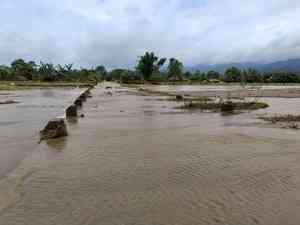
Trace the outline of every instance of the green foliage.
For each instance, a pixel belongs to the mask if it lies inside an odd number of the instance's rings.
[[[13,73],[12,75],[12,71],[10,67],[4,65],[0,65],[0,80],[13,80],[14,78]]]
[[[95,72],[97,76],[98,80],[102,80],[106,79],[107,75],[107,71],[105,67],[102,65],[100,65],[95,68]]]
[[[215,71],[208,71],[206,74],[199,71],[192,72],[188,71],[184,72],[184,66],[180,61],[174,58],[170,58],[168,66],[164,70],[160,70],[165,64],[167,60],[165,57],[160,59],[152,52],[146,52],[144,56],[140,56],[136,70],[116,69],[108,72],[104,66],[100,65],[90,69],[83,68],[79,69],[74,69],[73,64],[57,65],[50,63],[43,63],[37,64],[33,61],[26,62],[24,59],[17,59],[12,62],[10,66],[0,65],[0,80],[3,81],[48,81],[53,82],[53,81],[84,82],[106,80],[115,80],[125,82],[143,82],[143,79],[154,82],[164,82],[170,79],[175,79],[181,81],[185,79],[202,82],[216,80],[222,80],[226,82],[259,83],[300,83],[300,78],[299,74],[288,72],[274,72],[262,73],[257,70],[250,68],[242,71],[235,67],[228,68],[223,75]]]
[[[169,64],[167,70],[168,75],[168,79],[176,79],[182,81],[183,79],[183,63],[182,63],[178,60],[174,58],[170,58],[169,60]]]
[[[195,81],[201,81],[199,82],[204,81],[206,80],[206,74],[199,71],[197,71],[191,75],[190,80]]]
[[[138,72],[140,72],[145,80],[150,80],[151,75],[155,72],[158,72],[159,70],[164,64],[166,60],[165,58],[159,59],[152,51],[151,53],[147,52],[146,51],[145,55],[140,57],[138,64],[136,68]]]
[[[188,80],[192,78],[193,74],[189,71],[187,71],[183,73],[183,77],[186,79],[188,79]]]
[[[249,68],[248,70],[243,70],[242,73],[241,82],[254,83],[259,83],[263,81],[263,78],[260,72],[254,69]]]
[[[27,63],[22,59],[17,59],[12,62],[11,65],[12,72],[15,78],[22,77],[22,79],[32,80],[33,77],[36,71],[36,66],[35,62],[31,61]]]
[[[114,81],[121,80],[122,74],[126,71],[123,69],[115,69],[111,71],[110,71],[107,77],[107,80],[112,81]]]
[[[225,72],[224,77],[224,81],[227,82],[241,82],[242,73],[241,72],[238,68],[234,67],[232,67],[228,69]]]
[[[133,81],[137,81],[141,80],[141,78],[140,73],[139,75],[136,71],[128,70],[124,70],[121,74],[121,80],[122,82]]]
[[[45,63],[41,62],[40,65],[38,72],[40,77],[38,78],[42,81],[56,81],[57,79],[57,72],[53,64],[51,63]]]
[[[285,72],[276,72],[275,74],[274,72],[270,78],[270,82],[275,83],[296,83],[300,82],[300,78],[299,75],[293,74],[295,73]]]
[[[220,75],[221,76],[219,72],[213,71],[208,71],[206,75],[206,77],[208,80],[219,79],[220,79]]]

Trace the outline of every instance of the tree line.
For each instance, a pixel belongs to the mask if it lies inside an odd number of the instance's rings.
[[[41,62],[38,65],[36,62],[32,61],[27,62],[22,59],[17,59],[12,62],[10,66],[0,65],[0,80],[15,81],[43,81],[47,82],[58,81],[96,81],[102,78],[106,72],[105,66],[97,66],[96,68],[86,69],[85,68],[77,69],[73,68],[73,64],[55,65],[51,63],[47,63]]]
[[[180,82],[184,81],[207,82],[246,83],[300,83],[300,75],[292,72],[261,72],[251,68],[242,70],[235,67],[228,68],[223,74],[216,71],[210,71],[206,72],[196,71],[193,72],[184,70],[184,64],[175,58],[160,58],[152,52],[146,52],[144,55],[139,57],[136,67],[132,70],[124,69],[114,69],[109,71],[102,65],[87,69],[83,68],[77,69],[73,67],[73,64],[60,65],[56,65],[49,63],[40,62],[39,64],[33,61],[26,62],[25,60],[21,59],[14,60],[10,66],[0,65],[0,80],[15,81],[45,81],[49,82],[56,81],[76,81],[83,82],[107,80],[118,81],[130,83],[149,81],[150,82],[165,82],[169,81]]]

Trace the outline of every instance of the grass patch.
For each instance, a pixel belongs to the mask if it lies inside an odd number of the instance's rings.
[[[180,107],[182,109],[188,109],[193,110],[197,109],[204,110],[209,110],[226,112],[230,112],[236,110],[254,110],[263,109],[269,107],[269,105],[265,103],[261,102],[235,102],[227,101],[225,102],[189,102]]]
[[[8,84],[4,83],[6,84],[0,84],[0,91],[11,91],[20,90],[29,89],[29,87],[28,87],[22,86],[24,87]]]
[[[264,117],[259,117],[260,119],[274,123],[281,122],[300,122],[300,115],[292,115],[289,114],[285,115],[279,115]]]
[[[8,91],[23,90],[35,88],[39,88],[58,87],[82,87],[80,88],[88,87],[92,87],[93,83],[72,82],[1,82],[0,85],[0,91]]]

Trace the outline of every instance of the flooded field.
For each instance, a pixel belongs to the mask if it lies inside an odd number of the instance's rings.
[[[296,130],[282,129],[266,126],[264,121],[259,120],[257,116],[276,113],[300,113],[299,98],[260,98],[271,106],[267,109],[247,112],[236,115],[223,116],[219,113],[180,110],[176,108],[183,102],[167,101],[157,101],[161,96],[145,95],[134,89],[115,86],[111,89],[105,89],[106,83],[96,87],[92,92],[93,97],[86,102],[83,108],[85,117],[68,123],[70,135],[66,138],[44,142],[37,144],[37,133],[46,120],[59,112],[63,112],[65,103],[71,101],[74,90],[54,94],[65,97],[46,98],[41,91],[27,93],[39,97],[34,101],[25,95],[19,99],[22,103],[3,107],[0,112],[0,148],[3,155],[16,151],[31,152],[18,166],[0,181],[0,225],[58,225],[103,225],[172,225],[227,224],[298,225],[300,221],[300,132]],[[193,94],[192,90],[183,90]],[[50,107],[41,108],[45,104]],[[37,114],[31,114],[35,109]]]
[[[12,169],[29,153],[36,147],[38,146],[39,136],[38,134],[39,130],[43,128],[48,120],[54,117],[64,115],[64,111],[67,105],[71,103],[74,99],[83,90],[79,89],[69,89],[49,88],[47,89],[37,89],[18,91],[0,91],[0,101],[17,101],[17,104],[6,104],[0,105],[0,179],[6,173]]]
[[[239,85],[235,84],[236,85],[169,85],[171,86],[165,85],[156,85],[148,86],[149,89],[157,91],[164,91],[166,92],[188,94],[196,96],[226,97],[230,96],[231,97],[250,97],[248,96],[257,97],[277,97],[292,98],[296,97],[300,98],[300,85],[262,85],[256,84],[244,86]]]

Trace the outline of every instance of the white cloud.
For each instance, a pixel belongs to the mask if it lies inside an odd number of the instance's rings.
[[[43,0],[29,0],[25,2],[14,0],[1,0],[0,5],[0,10],[5,12],[0,17],[5,25],[0,28],[0,63],[7,63],[15,58],[22,57],[37,60],[48,60],[57,63],[73,62],[80,66],[91,66],[99,64],[105,64],[109,67],[133,66],[138,56],[147,50],[154,50],[159,56],[172,57],[177,57],[187,64],[228,62],[233,61],[272,61],[300,56],[299,48],[300,44],[299,39],[300,33],[297,22],[300,18],[300,2],[296,0],[270,0],[266,3],[259,0],[209,0],[111,0]]]

